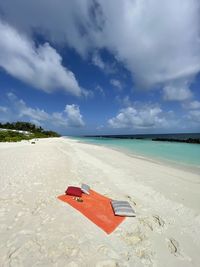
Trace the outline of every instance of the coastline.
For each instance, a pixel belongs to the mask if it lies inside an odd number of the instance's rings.
[[[153,162],[142,158],[133,157],[122,152],[109,148],[92,144],[80,143],[74,140],[65,138],[50,138],[37,141],[35,145],[24,142],[16,144],[0,144],[0,169],[2,177],[0,204],[1,212],[1,220],[0,237],[2,241],[0,254],[2,263],[6,266],[24,266],[34,264],[53,266],[139,266],[170,266],[174,267],[183,266],[198,266],[200,259],[199,253],[200,247],[200,242],[198,238],[200,234],[200,176],[196,174],[157,162]],[[88,184],[96,191],[113,199],[128,200],[137,212],[136,218],[127,218],[112,234],[108,236],[79,213],[64,203],[60,202],[56,197],[64,192],[68,185],[80,186],[83,181]]]
[[[159,164],[159,165],[171,167],[176,169],[183,170],[187,172],[192,173],[199,175],[200,175],[200,167],[198,167],[195,165],[191,165],[180,162],[178,163],[174,161],[162,158],[157,158],[144,155],[140,155],[135,152],[136,153],[131,153],[130,151],[116,148],[111,148],[111,147],[109,148],[125,154],[129,156],[130,157],[137,158],[143,160],[148,161],[152,163]]]
[[[187,172],[190,172],[195,174],[200,175],[200,165],[198,168],[196,165],[188,164],[181,162],[175,162],[175,161],[164,158],[161,158],[150,156],[140,154],[135,151],[133,152],[125,148],[120,147],[120,148],[112,146],[107,146],[104,144],[98,144],[87,142],[87,140],[78,140],[75,138],[69,140],[76,140],[77,142],[84,143],[90,145],[103,146],[101,147],[109,148],[109,149],[123,153],[129,156],[130,157],[137,158],[143,160],[149,161],[150,162],[159,164],[165,166],[173,167],[176,169],[183,170]],[[65,137],[63,138],[67,138],[69,137]]]

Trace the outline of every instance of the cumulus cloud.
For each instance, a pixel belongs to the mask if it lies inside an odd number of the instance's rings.
[[[195,101],[187,102],[183,103],[182,107],[183,105],[183,108],[188,109],[192,109],[190,110],[196,109],[200,109],[200,101],[194,100]]]
[[[187,100],[191,98],[192,98],[192,93],[188,87],[180,87],[172,86],[168,85],[170,86],[165,86],[163,89],[163,97],[165,100],[172,101],[182,101]]]
[[[81,113],[80,115],[80,110],[78,105],[73,104],[71,105],[66,105],[65,110],[66,115],[67,113],[67,121],[69,126],[70,124],[70,127],[80,127],[84,126],[84,122],[83,121]]]
[[[168,0],[162,1],[156,0],[144,1],[118,1],[117,6],[111,1],[98,1],[101,6],[103,15],[105,20],[102,32],[104,37],[102,41],[107,48],[114,52],[117,58],[124,63],[134,76],[135,80],[140,87],[164,86],[175,81],[180,80],[186,82],[190,81],[194,75],[198,73],[200,69],[199,58],[200,60],[199,31],[199,2],[196,0],[187,1],[175,0]]]
[[[189,110],[188,118],[193,121],[197,123],[198,123],[199,126],[200,120],[200,110],[191,110],[190,112]]]
[[[185,102],[183,103],[182,106],[184,109],[188,110],[188,112],[186,116],[186,118],[190,120],[191,122],[196,123],[199,127],[200,119],[200,101],[194,100],[195,101]]]
[[[55,49],[51,47],[48,43],[36,47],[34,43],[25,36],[16,31],[16,30],[7,24],[0,22],[0,65],[6,72],[15,77],[33,86],[46,92],[51,92],[57,89],[61,89],[69,93],[79,96],[81,93],[81,89],[73,73],[67,69],[62,65],[62,59]]]
[[[151,105],[139,106],[133,105],[128,107],[127,107],[120,110],[116,117],[109,119],[108,124],[113,128],[129,128],[136,129],[155,128],[162,128],[167,126],[167,122],[164,116],[163,115],[162,110],[160,107]]]
[[[29,34],[37,32],[43,35],[56,43],[65,44],[73,48],[82,56],[92,55],[91,51],[96,51],[99,49],[107,49],[131,72],[134,79],[138,86],[144,88],[173,86],[177,91],[184,90],[177,86],[177,81],[182,81],[189,87],[191,81],[200,70],[200,48],[199,41],[200,25],[199,0],[125,0],[120,0],[116,2],[115,0],[88,0],[60,1],[52,0],[49,5],[49,0],[34,0],[28,1],[24,0],[18,1],[7,0],[0,3],[0,8],[4,17],[7,21],[21,30]],[[94,61],[102,68],[104,67],[102,62],[97,57]]]
[[[80,111],[79,106],[75,105],[76,104],[66,105],[65,109],[61,112],[55,112],[51,114],[47,112],[42,109],[29,107],[25,102],[24,100],[18,98],[15,94],[11,93],[8,93],[7,96],[10,103],[10,107],[6,107],[6,116],[4,116],[4,120],[9,119],[13,121],[16,120],[27,120],[37,124],[48,128],[51,127],[55,128],[56,127],[70,128],[74,128],[81,127],[85,125]]]

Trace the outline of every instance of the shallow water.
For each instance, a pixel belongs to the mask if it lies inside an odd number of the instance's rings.
[[[170,142],[165,142],[153,141],[146,139],[139,140],[135,139],[121,139],[109,138],[79,137],[74,138],[80,141],[98,145],[102,145],[124,151],[126,151],[130,154],[141,156],[153,159],[171,162],[179,165],[182,164],[191,167],[200,168],[200,144],[194,144]]]

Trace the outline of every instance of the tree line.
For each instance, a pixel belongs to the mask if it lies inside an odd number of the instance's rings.
[[[43,138],[54,137],[58,137],[60,136],[57,132],[44,130],[41,126],[38,126],[32,123],[28,122],[23,122],[17,121],[19,122],[15,122],[9,123],[11,122],[1,123],[0,121],[0,128],[6,129],[8,129],[4,131],[0,131],[0,142],[15,141],[27,140],[35,138]],[[30,133],[28,134],[11,131],[13,130],[22,131],[26,131]]]

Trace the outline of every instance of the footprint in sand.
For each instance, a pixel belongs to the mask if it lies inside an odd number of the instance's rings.
[[[140,230],[139,228],[137,231],[133,232],[128,232],[124,235],[126,236],[123,236],[124,241],[129,245],[135,245],[143,241],[144,239],[145,241],[145,236]]]
[[[154,215],[152,216],[156,224],[158,224],[158,226],[163,227],[165,226],[165,222],[164,221],[161,217],[157,215]]]
[[[181,251],[180,246],[178,242],[178,241],[173,238],[168,239],[165,241],[167,241],[167,245],[170,252],[172,254],[177,257],[190,261],[191,259]]]
[[[115,251],[108,247],[103,245],[102,245],[98,248],[97,249],[98,254],[101,253],[99,254],[103,254],[110,257],[117,259],[119,259],[119,256]]]
[[[167,242],[168,248],[171,254],[174,254],[172,255],[177,256],[179,253],[179,244],[175,239],[171,238],[172,239],[167,239]]]
[[[144,217],[146,218],[139,218],[139,223],[144,227],[151,230],[152,232],[153,230],[153,224],[149,217]]]
[[[153,255],[154,256],[152,251],[149,249],[141,248],[137,248],[135,252],[135,255],[139,258],[140,258],[142,262],[146,265],[146,264],[148,265],[152,264],[153,259]]]
[[[153,231],[156,229],[158,231],[159,231],[165,226],[165,222],[164,221],[161,217],[157,215],[152,215],[154,216],[139,218],[140,225],[141,223],[145,228],[149,228],[152,232]]]
[[[102,245],[97,249],[98,253],[102,253],[106,255],[108,254],[108,247],[107,247],[103,245]]]
[[[105,261],[101,261],[96,264],[96,267],[119,267],[118,263],[116,261],[112,260],[103,260]]]
[[[138,204],[128,195],[126,195],[126,199],[127,197],[129,201],[135,206]]]

